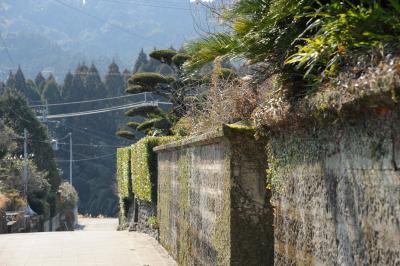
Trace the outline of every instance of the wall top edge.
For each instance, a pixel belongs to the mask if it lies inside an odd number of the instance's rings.
[[[165,150],[175,149],[188,146],[192,146],[199,145],[207,143],[214,142],[218,139],[224,137],[224,133],[222,131],[218,130],[215,130],[208,132],[201,135],[187,138],[162,145],[153,148],[153,151],[158,152]]]
[[[249,127],[229,125],[223,125],[219,128],[211,131],[198,136],[195,136],[176,141],[153,148],[153,151],[160,152],[165,150],[169,150],[176,149],[189,146],[198,146],[198,145],[214,143],[221,139],[221,138],[225,138],[229,139],[236,133],[234,132],[241,133],[245,131],[253,135],[254,129]]]

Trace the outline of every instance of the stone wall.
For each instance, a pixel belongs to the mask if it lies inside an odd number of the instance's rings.
[[[139,200],[135,198],[132,202],[128,215],[128,223],[129,221],[128,227],[129,231],[136,231],[148,234],[158,240],[157,215],[157,206],[153,203]],[[155,220],[153,224],[150,223],[151,219]]]
[[[158,154],[158,215],[160,239],[161,244],[173,255],[180,265],[271,265],[273,261],[273,229],[272,224],[273,218],[272,209],[269,203],[270,196],[266,188],[265,177],[266,161],[263,142],[254,140],[252,131],[241,129],[232,129],[225,126],[222,130],[191,139],[161,146],[155,149]]]
[[[379,117],[370,113],[356,119],[323,127],[310,127],[306,130],[273,134],[268,145],[270,165],[269,170],[271,181],[274,186],[273,203],[276,207],[275,230],[275,265],[400,265],[400,127],[399,110]]]

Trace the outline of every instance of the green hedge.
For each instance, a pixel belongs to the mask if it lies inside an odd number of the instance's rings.
[[[130,173],[130,147],[126,148],[121,148],[117,149],[117,176],[116,174],[119,201],[120,217],[123,222],[127,215],[126,210],[126,203],[130,196],[130,187],[129,183]]]
[[[138,199],[148,202],[156,202],[157,198],[157,156],[155,152],[153,152],[153,148],[160,145],[173,141],[177,139],[176,137],[145,137],[135,144],[131,145],[131,158],[132,180],[132,191]]]

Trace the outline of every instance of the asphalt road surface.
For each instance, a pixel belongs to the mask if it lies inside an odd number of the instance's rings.
[[[78,230],[73,232],[59,232],[8,234],[0,235],[0,266],[65,266],[63,265],[73,266],[173,266],[177,265],[174,261],[158,243],[157,241],[147,235],[139,233],[123,231],[116,231],[118,221],[115,219],[85,219],[80,218],[80,223],[82,230]]]

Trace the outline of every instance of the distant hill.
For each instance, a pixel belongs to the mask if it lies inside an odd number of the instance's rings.
[[[0,5],[0,31],[3,40],[0,40],[0,79],[5,79],[10,69],[16,69],[18,65],[22,67],[27,77],[32,78],[41,70],[52,72],[58,78],[62,78],[68,70],[73,70],[78,61],[95,62],[101,72],[105,71],[107,65],[114,59],[122,67],[132,67],[133,62],[141,48],[148,51],[156,47],[172,46],[179,48],[184,41],[196,37],[196,25],[204,25],[204,9],[185,0],[171,0],[167,1],[157,0],[86,0],[85,6],[82,0],[1,0]],[[5,47],[8,47],[9,56]]]

